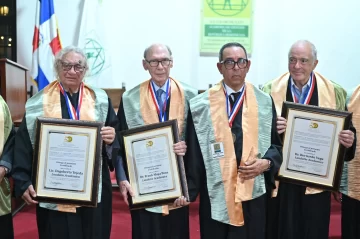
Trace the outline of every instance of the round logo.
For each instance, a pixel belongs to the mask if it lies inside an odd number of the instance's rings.
[[[70,136],[65,136],[65,140],[64,138],[65,142],[72,142],[72,137]]]
[[[318,123],[313,122],[310,124],[310,128],[318,128]]]
[[[207,0],[207,3],[211,10],[217,14],[223,16],[232,16],[236,15],[240,13],[245,9],[249,2],[249,0]]]

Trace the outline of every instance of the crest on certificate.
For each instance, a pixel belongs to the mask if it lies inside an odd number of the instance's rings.
[[[73,138],[72,140],[72,136],[65,136],[64,141],[67,142],[72,142]]]
[[[153,145],[153,141],[149,140],[146,144],[146,147],[152,147]]]
[[[312,128],[316,129],[316,127],[317,129],[319,125],[317,125],[319,124],[315,122],[311,122],[309,127]]]

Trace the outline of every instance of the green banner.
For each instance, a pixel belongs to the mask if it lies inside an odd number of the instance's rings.
[[[215,55],[217,56],[221,46],[229,42],[237,42],[242,44],[250,54],[252,50],[252,4],[253,0],[203,0],[202,16],[201,23],[200,51],[200,55]]]

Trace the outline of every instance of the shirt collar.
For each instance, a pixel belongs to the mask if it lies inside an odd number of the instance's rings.
[[[160,89],[161,88],[165,93],[166,91],[167,80],[165,83],[162,87],[160,87],[152,80],[151,80],[153,84],[155,93],[158,89]]]
[[[311,85],[310,86],[311,80],[312,73],[311,75],[310,73],[310,76],[306,84],[303,86],[301,91],[305,89],[307,88],[305,87],[310,87]],[[291,76],[291,86],[297,89],[298,90],[300,90],[295,84],[293,79]]]
[[[241,86],[241,88],[239,91],[235,91],[226,84],[224,83],[227,94],[230,95],[232,93],[242,92],[244,90],[245,82],[242,88]]]

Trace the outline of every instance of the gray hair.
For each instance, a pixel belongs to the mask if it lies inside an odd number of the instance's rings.
[[[168,52],[169,52],[170,57],[172,57],[172,52],[169,46],[162,44],[153,44],[151,45],[144,50],[144,54],[143,55],[144,59],[146,59],[146,57],[150,50],[155,46],[161,46],[166,47]]]
[[[76,53],[82,56],[83,60],[83,61],[79,62],[85,67],[85,71],[87,71],[89,67],[86,55],[82,49],[78,47],[74,46],[68,46],[62,49],[56,54],[54,64],[54,70],[57,78],[59,74],[59,67],[61,67],[61,63],[66,55],[72,52]]]
[[[299,40],[295,42],[291,47],[288,54],[288,57],[290,57],[291,51],[293,48],[294,47],[298,45],[308,45],[312,48],[311,49],[313,59],[313,61],[316,61],[317,59],[317,50],[314,44],[311,42],[307,40]]]

